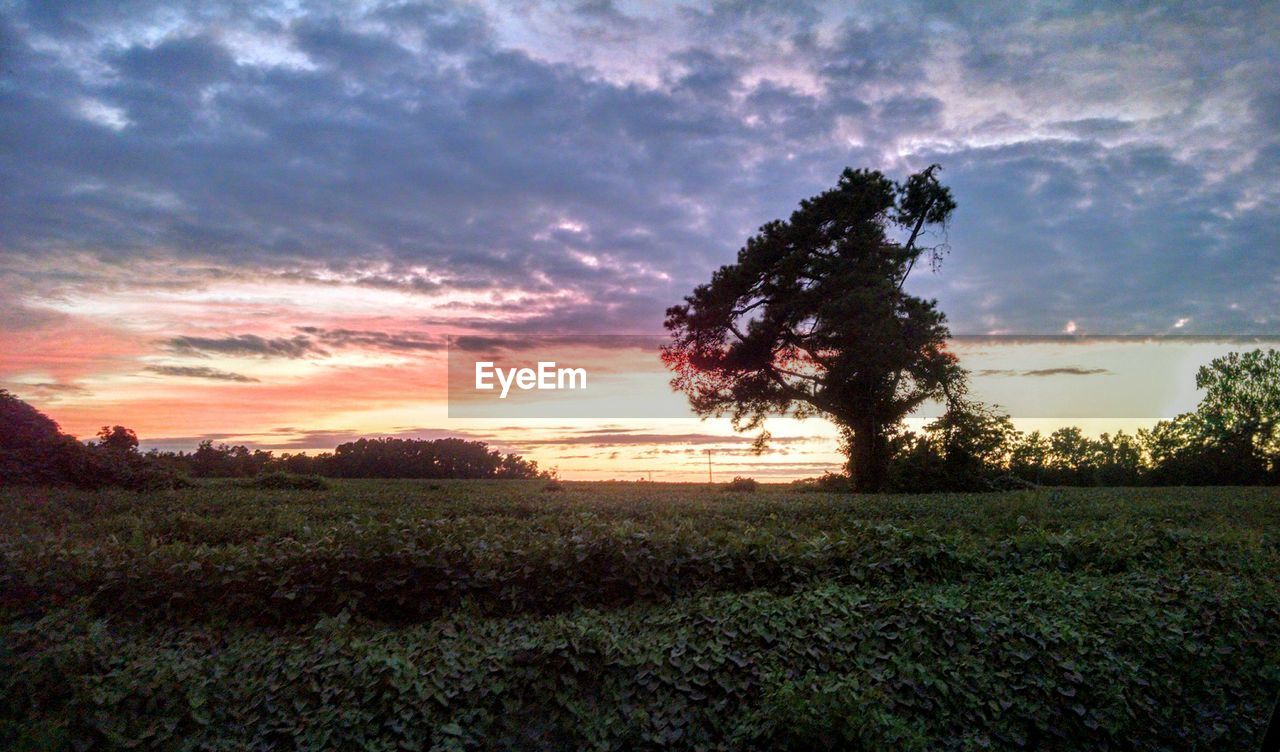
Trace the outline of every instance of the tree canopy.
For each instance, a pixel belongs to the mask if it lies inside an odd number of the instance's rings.
[[[942,397],[964,377],[946,344],[949,332],[936,302],[910,295],[903,286],[923,257],[936,270],[945,248],[923,242],[933,229],[944,225],[956,207],[949,190],[937,180],[937,164],[896,183],[878,171],[845,169],[834,188],[803,201],[788,220],[766,223],[739,252],[736,262],[722,267],[680,304],[668,309],[665,324],[672,337],[662,356],[673,373],[672,386],[686,394],[694,411],[703,416],[729,415],[738,431],[760,428],[768,415],[827,416],[845,433],[855,487],[865,492],[881,489],[890,457],[890,434],[903,418],[927,399]]]

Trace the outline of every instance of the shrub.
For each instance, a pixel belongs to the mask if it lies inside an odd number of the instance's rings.
[[[753,492],[758,490],[759,484],[756,480],[746,477],[737,476],[722,489],[727,492]]]
[[[815,478],[806,478],[794,481],[792,485],[795,490],[805,492],[823,492],[846,493],[852,492],[852,486],[848,476],[843,474],[829,472]]]
[[[328,482],[316,475],[297,475],[279,472],[273,472],[256,476],[240,483],[242,487],[271,490],[327,490],[329,486]]]

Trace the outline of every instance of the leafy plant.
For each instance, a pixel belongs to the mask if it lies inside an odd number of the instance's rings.
[[[727,502],[704,485],[575,484],[573,494],[551,495],[537,481],[333,482],[327,494],[276,494],[224,482],[155,494],[27,488],[0,489],[0,748],[155,749],[373,748],[504,749],[1255,749],[1280,680],[1279,498],[1275,489],[1037,490],[988,495],[869,496],[795,493],[769,486]]]
[[[331,487],[325,479],[315,475],[296,475],[279,472],[273,472],[260,475],[240,482],[241,486],[247,488],[273,490],[326,490]]]

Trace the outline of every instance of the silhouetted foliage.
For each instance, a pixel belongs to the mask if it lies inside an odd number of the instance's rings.
[[[922,435],[904,434],[895,441],[896,455],[889,472],[889,487],[896,491],[919,492],[942,489],[961,491],[984,491],[996,488],[1000,477],[1007,474],[1005,459],[1010,441],[1016,433],[1009,418],[980,403],[957,399],[941,417],[927,425]]]
[[[315,455],[285,454],[277,458],[272,452],[203,441],[194,452],[139,452],[137,434],[123,426],[105,426],[97,433],[97,441],[85,444],[61,432],[54,421],[6,391],[0,389],[0,484],[68,484],[91,489],[111,485],[143,490],[179,487],[187,483],[182,476],[202,477],[254,478],[254,488],[315,489],[327,487],[319,476],[351,478],[514,479],[551,478],[552,474],[538,471],[537,463],[489,449],[485,443],[454,438],[426,440],[388,438],[362,439],[340,445],[334,452]]]
[[[481,442],[452,438],[429,440],[383,438],[379,439],[363,439],[338,446],[332,457],[330,474],[340,477],[357,478],[379,477],[479,479],[484,478],[539,478],[536,464],[513,454],[504,455]]]
[[[0,483],[48,483],[61,481],[75,464],[74,454],[79,445],[74,439],[61,433],[57,423],[5,390],[0,390]]]
[[[902,419],[927,399],[939,397],[964,374],[946,348],[947,326],[935,302],[906,294],[903,283],[923,255],[936,269],[943,249],[921,244],[929,227],[943,226],[956,206],[948,189],[937,182],[935,165],[896,184],[877,171],[845,169],[836,187],[801,203],[789,220],[768,222],[740,251],[736,262],[722,267],[681,304],[668,309],[665,325],[674,339],[663,351],[664,362],[676,373],[671,385],[686,394],[698,415],[730,415],[736,430],[758,429],[768,415],[826,415],[844,431],[852,478],[861,492],[881,489],[891,456],[890,438]]]
[[[117,425],[111,427],[103,426],[98,433],[98,446],[106,450],[117,453],[124,454],[137,451],[139,443],[135,432],[122,426]]]
[[[389,438],[361,439],[339,445],[334,452],[315,455],[299,454],[284,454],[278,457],[267,450],[250,450],[244,446],[213,445],[211,441],[202,442],[191,454],[178,453],[169,456],[195,477],[252,477],[269,472],[344,478],[504,479],[527,479],[544,477],[535,462],[489,449],[486,443],[455,438],[428,440]]]
[[[957,399],[943,416],[926,426],[922,434],[902,433],[892,438],[888,490],[903,492],[996,490],[1034,485],[1105,486],[1156,485],[1255,485],[1280,483],[1280,352],[1258,350],[1246,353],[1231,353],[1199,369],[1196,384],[1206,392],[1196,411],[1165,420],[1133,436],[1121,431],[1090,439],[1078,427],[1063,427],[1044,437],[1037,431],[1025,433],[1014,430],[1011,421],[988,407]]]
[[[817,477],[804,478],[793,481],[791,485],[794,490],[805,492],[827,492],[846,493],[854,490],[846,474],[829,472]]]
[[[1280,352],[1255,350],[1247,353],[1232,353],[1212,361],[1198,370],[1195,384],[1206,393],[1196,411],[1159,423],[1150,430],[1139,432],[1139,439],[1148,457],[1150,483],[1164,485],[1230,485],[1275,484],[1280,482]]]
[[[722,488],[723,491],[730,492],[753,492],[759,489],[759,484],[755,479],[747,477],[737,476]]]
[[[0,389],[0,484],[69,484],[84,488],[119,486],[142,491],[177,487],[185,483],[171,467],[156,461],[153,456],[139,454],[137,436],[124,426],[102,427],[96,443],[82,444],[73,437],[62,433],[55,421],[6,391]]]

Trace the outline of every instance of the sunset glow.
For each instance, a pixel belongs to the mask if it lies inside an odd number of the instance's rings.
[[[283,451],[326,451],[355,436],[466,436],[526,455],[570,478],[705,478],[709,449],[714,473],[793,479],[842,467],[834,429],[822,420],[772,422],[773,445],[761,456],[724,421],[684,417],[510,421],[448,418],[445,339],[450,335],[662,334],[662,313],[732,257],[751,231],[832,182],[842,167],[868,165],[897,175],[938,162],[959,203],[941,273],[912,278],[917,294],[938,298],[956,334],[1273,335],[1280,296],[1277,92],[1267,30],[1277,30],[1277,7],[1266,4],[1184,14],[1115,9],[1075,16],[1008,9],[930,14],[927,46],[900,30],[919,27],[916,11],[817,5],[805,13],[621,3],[606,10],[547,6],[513,15],[494,3],[444,3],[412,13],[370,3],[332,14],[303,4],[260,3],[251,13],[217,3],[201,9],[158,4],[129,15],[33,7],[0,12],[4,48],[0,226],[0,384],[85,439],[106,423],[131,426],[146,446],[188,450],[204,439]],[[1092,432],[1139,427],[1195,405],[1194,366],[1230,348],[1213,343],[1139,353],[1104,343],[960,355],[987,399],[1042,407],[1019,425],[1082,425]],[[1162,364],[1154,391],[1162,406],[1127,416],[1118,371],[1143,359]],[[1113,402],[1069,415],[1105,379]]]

